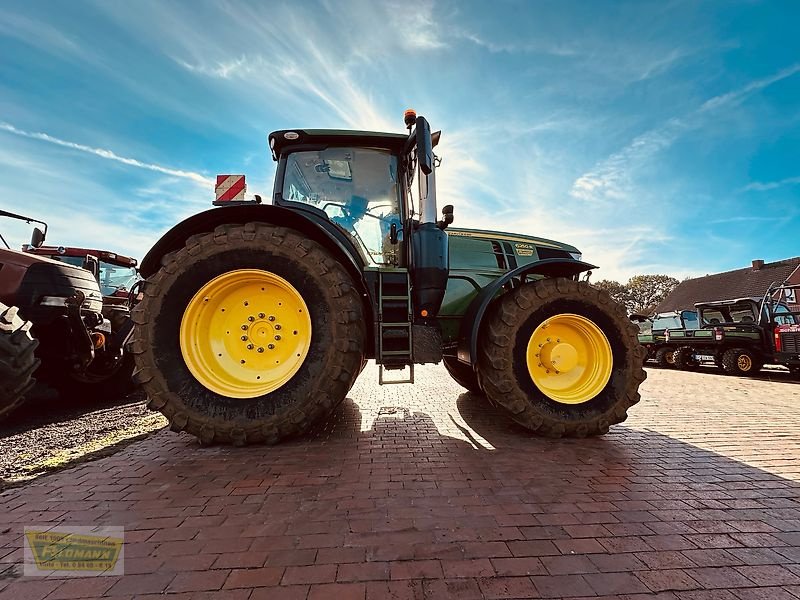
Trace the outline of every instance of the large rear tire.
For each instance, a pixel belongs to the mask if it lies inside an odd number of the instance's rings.
[[[454,381],[471,392],[477,394],[483,394],[483,391],[478,380],[477,374],[471,366],[460,362],[457,358],[449,356],[443,356],[443,362],[444,366]]]
[[[0,421],[2,421],[24,402],[26,395],[36,382],[33,376],[41,361],[34,356],[39,341],[32,337],[30,331],[32,324],[20,318],[16,307],[8,307],[0,302]]]
[[[522,285],[498,299],[487,318],[479,354],[478,368],[482,385],[488,397],[509,410],[514,420],[540,435],[551,437],[596,435],[606,433],[610,426],[626,420],[628,408],[639,401],[638,386],[647,378],[642,366],[647,352],[638,342],[636,326],[630,322],[623,307],[613,301],[607,293],[586,283],[560,278],[550,278]]]
[[[292,229],[259,223],[240,225],[221,225],[211,232],[190,237],[182,249],[164,256],[161,269],[147,280],[143,287],[144,297],[134,311],[135,330],[132,346],[138,371],[136,377],[147,393],[150,407],[161,412],[169,419],[172,430],[194,434],[203,443],[275,443],[308,430],[314,422],[326,416],[344,399],[362,368],[365,324],[360,296],[346,270],[325,248]]]

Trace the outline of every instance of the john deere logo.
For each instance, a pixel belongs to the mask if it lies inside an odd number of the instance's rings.
[[[116,573],[123,542],[122,537],[110,537],[106,535],[93,535],[64,531],[38,531],[26,529],[25,534],[36,568],[41,571],[67,571],[107,573],[112,571]]]

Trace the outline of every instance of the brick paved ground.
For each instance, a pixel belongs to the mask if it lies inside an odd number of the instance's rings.
[[[800,586],[800,386],[786,381],[753,380],[652,370],[628,422],[602,439],[553,441],[531,438],[483,399],[465,393],[438,367],[418,370],[418,385],[376,388],[374,368],[367,368],[350,398],[329,422],[305,439],[273,448],[198,448],[190,437],[164,431],[111,456],[0,494],[0,598],[164,598],[318,599],[527,598],[656,598],[660,600],[798,600]],[[60,523],[122,525],[126,528],[125,576],[70,580],[20,578],[22,526]]]

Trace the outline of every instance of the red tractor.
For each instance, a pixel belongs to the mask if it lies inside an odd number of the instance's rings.
[[[0,216],[44,225],[44,229],[35,228],[27,253],[13,250],[6,244],[0,251],[0,419],[4,418],[23,402],[35,379],[44,381],[67,398],[96,398],[117,396],[130,390],[133,362],[125,347],[133,330],[126,299],[122,305],[105,307],[99,281],[102,277],[99,259],[88,252],[77,258],[54,260],[48,256],[36,256],[45,238],[47,227],[42,221],[0,210]]]

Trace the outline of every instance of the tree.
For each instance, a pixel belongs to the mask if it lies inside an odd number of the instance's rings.
[[[646,314],[653,311],[658,304],[681,283],[676,278],[666,275],[658,274],[656,275],[638,275],[631,277],[626,285],[628,293],[628,309],[633,312]]]
[[[616,281],[604,279],[596,282],[592,285],[607,292],[608,292],[615,301],[624,305],[627,307],[628,303],[628,293],[627,286]]]
[[[601,280],[592,285],[608,292],[614,300],[624,305],[629,313],[648,314],[680,283],[677,279],[667,275],[656,274],[658,275],[637,275],[632,277],[624,284],[611,280]]]

